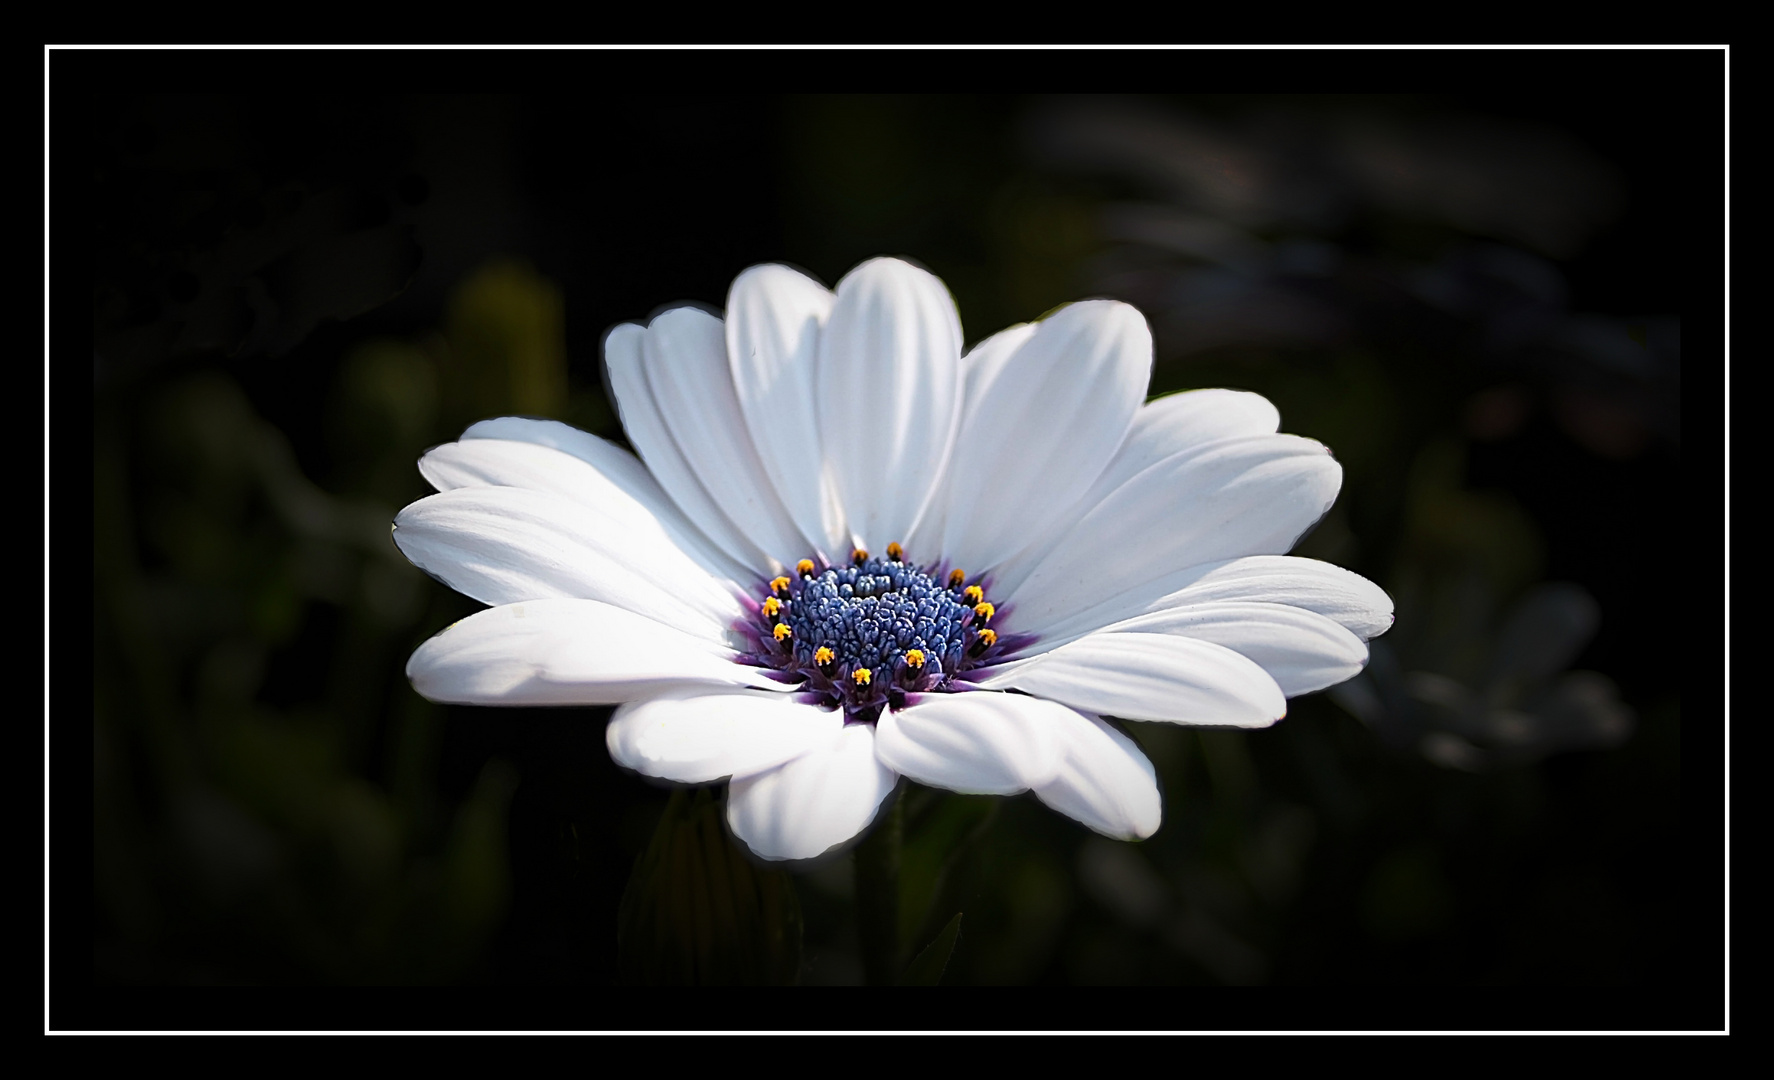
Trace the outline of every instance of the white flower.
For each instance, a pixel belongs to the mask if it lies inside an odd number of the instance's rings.
[[[1341,683],[1363,667],[1367,640],[1391,625],[1391,600],[1366,579],[1330,565],[1283,554],[1331,507],[1342,471],[1322,444],[1278,433],[1278,412],[1258,395],[1210,389],[1143,403],[1153,352],[1146,320],[1126,304],[1088,300],[988,338],[963,357],[959,318],[943,283],[913,264],[881,258],[856,267],[833,292],[783,265],[754,266],[733,283],[724,320],[691,306],[611,330],[604,345],[611,392],[639,458],[560,422],[515,418],[485,421],[421,458],[420,471],[439,491],[401,511],[393,538],[415,565],[491,607],[450,627],[418,648],[406,670],[430,700],[487,705],[619,705],[606,734],[615,761],[649,776],[693,784],[731,778],[727,821],[765,859],[808,859],[850,841],[868,826],[900,777],[962,793],[1035,793],[1043,803],[1110,837],[1145,838],[1161,823],[1153,765],[1106,716],[1197,725],[1265,727],[1285,714],[1285,698]]]

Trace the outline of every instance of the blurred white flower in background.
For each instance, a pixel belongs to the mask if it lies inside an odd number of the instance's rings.
[[[1559,751],[1619,746],[1632,731],[1634,719],[1612,680],[1596,672],[1565,670],[1594,636],[1600,614],[1595,600],[1577,585],[1555,583],[1536,587],[1514,604],[1492,634],[1486,633],[1488,611],[1478,610],[1458,623],[1461,632],[1443,640],[1421,640],[1401,658],[1396,651],[1376,643],[1371,670],[1332,691],[1332,697],[1394,746],[1412,747],[1437,764],[1472,772],[1532,762]],[[1477,655],[1477,668],[1462,659]]]

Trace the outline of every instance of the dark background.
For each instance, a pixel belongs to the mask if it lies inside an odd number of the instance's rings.
[[[611,984],[618,902],[668,794],[614,768],[603,747],[603,710],[489,710],[432,706],[413,695],[401,669],[416,644],[477,606],[408,567],[386,538],[392,513],[427,491],[412,463],[475,419],[512,412],[555,416],[620,440],[597,370],[601,334],[675,300],[718,303],[746,265],[787,260],[830,282],[876,253],[915,257],[951,286],[968,342],[1086,295],[1138,303],[1156,328],[1154,393],[1222,384],[1266,393],[1291,431],[1324,440],[1347,469],[1340,507],[1301,548],[1378,580],[1401,602],[1390,662],[1487,692],[1517,604],[1551,582],[1577,617],[1547,686],[1574,669],[1602,677],[1583,723],[1494,744],[1372,680],[1378,711],[1313,694],[1270,731],[1226,733],[1134,724],[1166,787],[1166,825],[1144,845],[1112,845],[1034,802],[909,793],[905,927],[915,949],[958,910],[963,934],[944,982],[957,984],[1370,986],[1404,1011],[1292,1020],[1293,1026],[1622,1026],[1681,1008],[1713,1027],[1722,983],[1718,512],[1722,117],[1720,53],[1651,53],[1551,57],[1452,57],[1509,79],[1421,78],[1415,85],[1497,85],[1495,94],[1146,96],[648,96],[551,88],[524,94],[167,95],[68,89],[53,132],[93,169],[56,207],[93,279],[93,741],[91,983],[111,985]],[[847,862],[797,877],[807,984],[859,980]],[[1438,1013],[1397,987],[1630,987],[1631,1013],[1541,1012],[1506,994]],[[1250,175],[1321,184],[1321,196],[1218,203],[1188,162],[1153,165],[1147,132],[1181,131],[1172,154],[1218,153]],[[1130,205],[1219,222],[1270,255],[1233,266],[1150,239],[1127,223]],[[1335,132],[1380,130],[1415,189],[1362,178]],[[1062,133],[1077,108],[1139,121],[1122,151]],[[1699,351],[1701,421],[1683,425],[1681,343]],[[1701,440],[1702,476],[1679,477],[1682,438]],[[1425,751],[1424,735],[1462,731],[1468,753]],[[1201,337],[1201,304],[1244,315]],[[103,56],[61,54],[54,62],[106,74]]]

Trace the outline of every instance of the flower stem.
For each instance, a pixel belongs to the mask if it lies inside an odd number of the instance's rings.
[[[900,793],[896,790],[881,811],[875,828],[857,846],[854,853],[857,930],[866,985],[892,985],[900,973],[901,966],[898,925],[900,855],[903,829],[903,815]]]

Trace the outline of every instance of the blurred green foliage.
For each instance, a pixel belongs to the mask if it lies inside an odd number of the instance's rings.
[[[168,379],[138,405],[101,397],[95,417],[95,872],[100,921],[94,967],[101,982],[457,982],[475,969],[510,904],[505,812],[518,778],[510,764],[494,758],[453,807],[437,791],[439,710],[411,693],[403,674],[405,656],[429,630],[474,609],[470,601],[429,585],[388,539],[395,509],[425,492],[413,466],[422,450],[490,411],[559,415],[566,403],[559,289],[520,265],[498,261],[467,280],[453,296],[443,332],[422,342],[371,338],[345,355],[330,401],[327,429],[338,481],[330,491],[303,474],[285,434],[258,414],[238,383],[214,368]]]
[[[522,415],[553,417],[562,416],[567,397],[566,363],[562,303],[558,287],[522,263],[502,259],[482,267],[460,285],[449,307],[438,352],[445,407],[453,429],[487,416]]]

